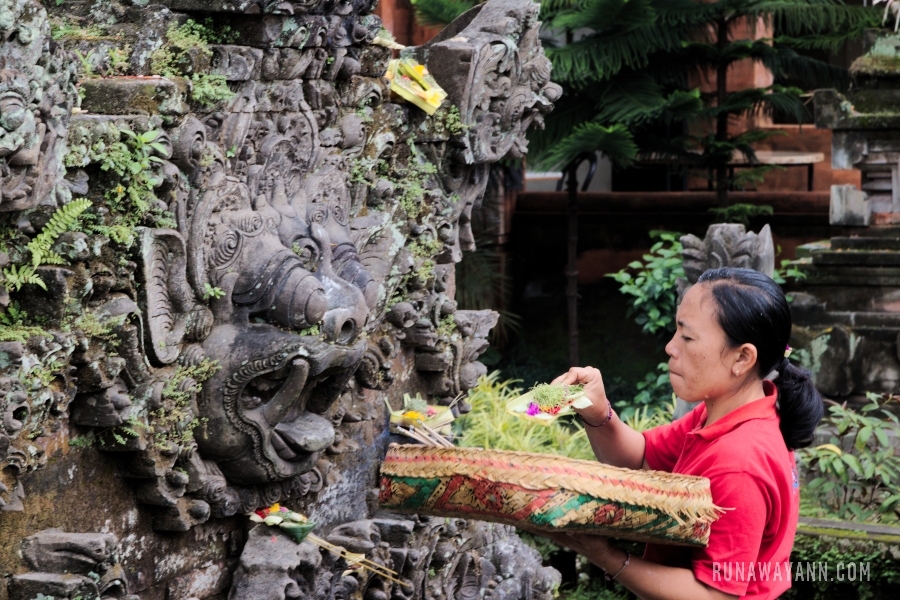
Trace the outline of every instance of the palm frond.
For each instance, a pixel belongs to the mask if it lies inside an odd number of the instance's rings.
[[[631,132],[623,125],[619,124],[607,127],[594,122],[588,122],[575,127],[571,134],[567,136],[549,150],[537,166],[543,168],[552,169],[569,163],[582,153],[600,152],[609,158],[616,166],[623,167],[628,166],[634,159],[638,152],[638,148],[634,142]]]
[[[443,27],[447,25],[463,13],[478,4],[478,0],[412,0],[416,21],[420,25],[430,27]]]

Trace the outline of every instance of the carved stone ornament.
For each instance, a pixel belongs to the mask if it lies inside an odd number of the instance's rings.
[[[714,224],[709,227],[703,241],[692,234],[680,237],[683,248],[684,269],[687,281],[679,281],[679,291],[681,295],[698,280],[704,271],[724,267],[751,268],[770,277],[774,275],[775,262],[775,251],[770,228],[767,223],[758,233],[745,231],[745,226],[738,224]]]
[[[560,94],[538,40],[538,5],[527,0],[491,0],[472,9],[424,47],[407,49],[432,71],[449,96],[434,116],[392,98],[384,75],[391,53],[373,42],[382,27],[370,1],[168,0],[161,4],[71,3],[45,9],[36,0],[0,0],[0,318],[0,510],[27,511],[29,479],[50,460],[77,461],[80,447],[92,446],[132,488],[133,500],[157,531],[182,532],[283,500],[320,523],[320,535],[392,566],[413,588],[365,578],[317,549],[280,542],[272,557],[253,554],[268,538],[254,532],[234,580],[233,598],[296,598],[313,592],[324,598],[548,598],[556,576],[507,529],[461,521],[372,519],[366,506],[388,438],[385,400],[399,406],[404,393],[422,393],[431,401],[467,411],[464,395],[487,370],[479,361],[497,313],[457,309],[453,265],[475,246],[470,221],[486,190],[491,162],[524,155],[526,128],[539,125]],[[104,535],[44,533],[36,543],[52,555],[85,554],[98,565],[113,565]],[[125,597],[83,578],[53,593],[26,585],[27,578],[58,578],[60,561],[30,559],[20,590],[72,598],[83,590],[102,597]],[[134,579],[134,591],[165,584],[165,580]]]

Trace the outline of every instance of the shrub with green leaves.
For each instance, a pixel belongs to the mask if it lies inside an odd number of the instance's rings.
[[[642,326],[644,332],[654,334],[663,341],[675,332],[675,314],[678,300],[677,279],[685,276],[683,267],[682,248],[679,233],[650,231],[651,238],[658,240],[652,246],[648,254],[643,255],[643,261],[634,261],[629,264],[627,269],[608,275],[621,284],[620,292],[632,297],[629,316],[634,316],[637,323]]]
[[[871,401],[857,411],[840,404],[831,405],[819,428],[829,433],[828,443],[812,448],[800,450],[799,454],[811,478],[807,489],[814,494],[823,510],[842,519],[876,522],[897,520],[900,507],[900,461],[891,442],[900,436],[900,423],[897,416],[883,406],[896,403],[900,397],[868,393],[867,398]]]

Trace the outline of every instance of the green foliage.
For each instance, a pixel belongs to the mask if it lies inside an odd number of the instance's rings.
[[[191,410],[191,390],[186,388],[186,380],[191,379],[199,386],[217,372],[220,368],[217,362],[205,359],[197,365],[188,367],[179,366],[176,371],[168,380],[162,391],[162,406],[149,412],[147,426],[152,435],[155,447],[161,450],[169,449],[174,445],[180,446],[191,443],[195,429],[205,425],[206,419],[194,416]],[[127,429],[125,434],[132,435]],[[136,430],[133,437],[137,435]]]
[[[132,51],[132,47],[129,43],[121,47],[113,47],[109,48],[108,53],[109,69],[106,75],[125,75],[130,67],[129,61]]]
[[[316,336],[320,334],[320,329],[318,325],[314,325],[310,327],[299,331],[298,334],[300,336]]]
[[[80,25],[77,21],[64,18],[51,17],[50,21],[51,29],[51,36],[53,40],[90,41],[95,41],[107,39],[116,39],[107,35],[103,26],[98,24],[92,24],[85,26]],[[57,1],[57,5],[63,2]]]
[[[885,520],[896,521],[900,512],[900,458],[895,453],[892,443],[900,434],[900,424],[896,415],[883,406],[889,403],[897,403],[898,397],[868,393],[867,398],[871,401],[858,411],[836,404],[831,405],[820,427],[831,434],[828,443],[812,448],[800,450],[799,454],[812,478],[808,485],[809,491],[815,494],[823,508],[842,519],[876,522]]]
[[[192,98],[204,106],[213,106],[218,103],[232,98],[235,94],[228,88],[225,76],[196,73],[190,77],[193,83],[192,90]]]
[[[46,285],[33,267],[29,265],[18,266],[14,264],[2,270],[3,277],[0,281],[0,285],[4,286],[11,291],[18,291],[23,285],[30,284],[37,285],[46,290]]]
[[[93,78],[98,76],[92,69],[91,59],[95,51],[93,49],[89,51],[87,55],[83,55],[77,48],[74,52],[80,63],[82,68],[81,75],[85,78]]]
[[[510,380],[499,382],[500,373],[495,371],[488,375],[480,377],[476,386],[469,391],[468,401],[472,406],[472,411],[454,423],[460,423],[458,446],[523,451],[567,456],[571,458],[594,460],[594,455],[583,427],[573,420],[561,419],[548,426],[519,418],[508,413],[505,407],[508,402],[524,392]]]
[[[608,275],[621,284],[620,292],[632,297],[629,313],[645,332],[656,335],[662,340],[666,339],[674,333],[675,327],[674,317],[677,307],[678,294],[675,281],[684,275],[682,253],[682,246],[679,240],[680,234],[660,231],[651,231],[651,238],[659,240],[652,245],[649,253],[643,256],[643,262],[635,261],[629,264],[627,269]],[[637,272],[632,274],[628,269],[632,269]]]
[[[411,0],[413,5],[417,22],[421,25],[432,27],[442,27],[448,24],[461,14],[466,11],[475,6],[479,2],[472,0]]]
[[[652,156],[704,173],[710,168],[723,169],[737,151],[752,157],[752,145],[773,133],[757,130],[734,135],[725,127],[730,118],[756,112],[789,114],[802,120],[806,112],[800,97],[801,90],[847,85],[847,72],[797,52],[814,49],[834,51],[848,39],[860,37],[864,29],[879,22],[879,11],[859,6],[847,6],[840,0],[722,0],[698,3],[692,0],[546,0],[541,3],[541,19],[554,38],[545,40],[545,53],[553,64],[552,79],[565,90],[554,111],[546,117],[544,130],[529,132],[529,163],[540,169],[566,164],[582,152],[602,151],[617,165],[626,165],[639,156]],[[702,93],[692,86],[711,73],[725,77],[731,64],[748,58],[770,67],[777,81],[772,86],[727,92],[720,99],[716,93]],[[745,24],[759,19],[770,19],[777,35],[772,39],[742,39]],[[741,170],[733,177],[720,173],[729,187],[746,185],[760,179],[769,166]],[[417,14],[448,14],[454,0],[416,0]],[[717,39],[720,31],[728,32],[725,40]],[[469,5],[459,0],[460,11]]]
[[[31,254],[32,267],[37,267],[42,264],[66,264],[66,260],[50,248],[59,235],[67,231],[76,231],[80,224],[80,217],[86,210],[92,206],[92,202],[86,199],[81,198],[74,200],[56,210],[40,233],[30,241],[27,247]]]
[[[71,202],[59,208],[52,216],[41,232],[26,245],[31,257],[31,264],[25,265],[11,265],[3,269],[0,284],[12,291],[19,291],[23,285],[30,284],[37,285],[46,290],[46,285],[35,269],[44,264],[59,265],[67,264],[65,259],[50,248],[59,235],[67,231],[75,231],[80,225],[80,217],[93,204],[87,199],[76,199]]]
[[[739,223],[748,228],[750,219],[762,216],[771,216],[773,213],[773,207],[769,205],[757,205],[751,204],[739,203],[724,207],[710,208],[708,211],[714,215],[713,223]]]
[[[158,155],[166,156],[168,149],[157,140],[162,131],[153,129],[139,133],[123,127],[119,127],[110,132],[106,141],[99,140],[89,149],[86,156],[71,151],[65,158],[66,166],[73,167],[91,163],[98,164],[105,177],[98,181],[98,189],[103,190],[103,197],[112,215],[103,221],[95,212],[84,214],[86,230],[108,236],[111,240],[129,247],[134,239],[134,228],[143,223],[152,223],[158,226],[168,226],[172,216],[159,208],[159,200],[154,191],[159,182],[156,167],[164,162]]]
[[[213,106],[222,101],[232,98],[234,94],[228,87],[224,76],[193,72],[194,61],[207,62],[212,58],[212,51],[209,47],[209,43],[232,43],[237,37],[237,33],[232,31],[230,27],[216,28],[210,18],[200,24],[190,19],[180,26],[171,25],[166,34],[166,43],[151,54],[151,69],[153,73],[167,77],[188,77],[192,82],[192,99],[204,106]]]
[[[634,429],[643,430],[671,421],[673,411],[670,409],[673,402],[673,392],[669,378],[669,371],[667,362],[662,362],[657,365],[657,370],[647,373],[644,378],[636,384],[637,393],[631,401],[625,400],[620,400],[614,403],[620,418],[631,425]]]
[[[775,269],[773,275],[773,280],[780,285],[784,285],[789,278],[798,281],[804,279],[807,274],[799,269],[796,265],[790,264],[794,262],[789,259],[785,259],[780,262],[780,267]],[[787,298],[789,302],[792,301],[792,297],[788,294]]]
[[[52,337],[44,328],[29,321],[27,312],[21,309],[17,302],[11,302],[6,308],[4,312],[0,312],[0,342],[7,342],[12,341],[25,342],[31,337],[41,335],[49,338]]]
[[[779,597],[783,600],[876,600],[896,597],[896,591],[900,583],[900,567],[896,554],[896,545],[874,540],[861,539],[852,532],[848,532],[846,537],[828,536],[829,530],[823,529],[821,535],[797,535],[789,560],[796,565],[829,565],[830,581],[819,578],[801,581],[797,578],[792,583],[792,587]],[[868,565],[868,574],[853,581],[847,581],[847,566],[851,563]],[[845,578],[843,582],[835,580],[836,566],[839,562],[843,564]]]
[[[424,198],[427,181],[430,176],[436,173],[435,165],[426,161],[416,150],[413,139],[406,140],[410,150],[405,170],[392,180],[395,186],[396,193],[395,195],[401,207],[410,219],[416,219],[420,213],[420,205]]]
[[[673,392],[669,397],[668,402],[662,403],[658,405],[644,405],[629,413],[621,413],[620,417],[624,423],[633,429],[640,432],[648,430],[663,425],[672,423],[676,406],[676,397]]]
[[[204,284],[203,298],[206,299],[213,298],[217,299],[223,297],[226,293],[220,288],[211,286],[207,281]]]

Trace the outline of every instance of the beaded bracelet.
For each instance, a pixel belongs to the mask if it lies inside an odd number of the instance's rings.
[[[613,415],[613,410],[610,403],[607,398],[608,408],[608,413],[606,417],[603,422],[597,425],[592,424],[579,415],[583,424],[590,427],[594,428],[598,428],[603,426],[608,423],[611,419]]]

